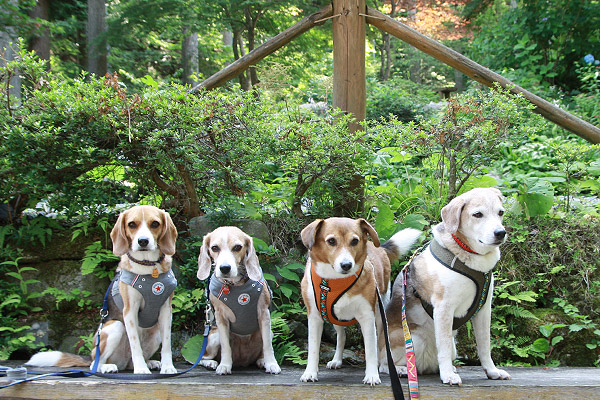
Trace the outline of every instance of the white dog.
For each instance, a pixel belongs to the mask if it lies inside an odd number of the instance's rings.
[[[511,379],[506,371],[496,368],[490,353],[490,330],[492,297],[494,284],[492,270],[500,258],[499,246],[506,241],[506,232],[502,224],[503,210],[501,192],[494,188],[477,188],[458,196],[441,210],[442,222],[433,228],[433,239],[428,247],[415,257],[408,271],[406,294],[406,312],[408,322],[413,338],[417,369],[419,373],[436,373],[438,369],[442,383],[461,386],[462,382],[453,365],[456,352],[454,341],[455,330],[467,320],[471,319],[477,344],[478,356],[489,379]],[[394,283],[391,300],[386,310],[388,317],[391,343],[396,366],[399,372],[406,373],[406,357],[401,315],[403,277],[401,273]],[[383,370],[387,369],[386,360],[382,360]]]

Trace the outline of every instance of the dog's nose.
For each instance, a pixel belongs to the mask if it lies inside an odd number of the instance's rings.
[[[494,232],[494,236],[498,239],[503,239],[506,235],[506,233],[505,229],[496,229]]]
[[[343,262],[339,264],[343,271],[348,271],[352,268],[353,264],[350,262]]]
[[[220,268],[221,272],[225,275],[229,274],[231,270],[231,266],[227,264],[224,264],[220,266]]]
[[[138,242],[139,246],[144,247],[148,246],[149,242],[149,239],[145,237],[140,237],[139,239],[138,237]]]

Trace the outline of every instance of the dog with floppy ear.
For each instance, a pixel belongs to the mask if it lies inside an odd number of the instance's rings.
[[[100,332],[99,339],[91,353],[93,362],[96,352],[96,346],[100,346],[99,372],[108,373],[133,368],[135,374],[149,374],[151,369],[160,369],[161,373],[176,373],[172,360],[171,342],[172,298],[177,282],[171,268],[177,236],[177,230],[168,213],[155,207],[144,205],[132,207],[120,214],[111,233],[114,254],[121,257],[116,276],[109,289],[108,316]],[[28,361],[27,365],[68,367],[77,366],[90,366],[91,360],[72,354],[54,351],[37,353]],[[158,350],[161,345],[161,362],[149,359]]]
[[[451,385],[462,385],[462,380],[451,363],[456,356],[454,336],[458,328],[471,319],[481,365],[489,379],[510,379],[510,375],[505,371],[496,367],[491,357],[490,346],[491,307],[494,284],[492,270],[500,258],[499,246],[505,242],[507,235],[502,223],[504,211],[501,192],[494,188],[476,188],[453,199],[441,211],[442,222],[433,227],[433,238],[429,245],[414,258],[408,269],[406,287],[406,312],[408,325],[412,334],[416,366],[419,373],[439,373],[442,382]],[[386,310],[392,350],[396,366],[401,372],[406,373],[403,325],[401,316],[403,277],[400,273],[393,286],[391,300]]]
[[[379,384],[377,341],[382,342],[382,322],[377,305],[377,289],[385,300],[389,298],[391,262],[407,251],[417,239],[421,232],[413,229],[403,229],[380,247],[379,237],[371,225],[364,219],[330,218],[316,220],[302,230],[301,237],[309,252],[304,276],[302,282],[302,294],[308,314],[308,356],[307,367],[300,380],[305,382],[318,380],[318,369],[320,344],[324,321],[333,323],[337,334],[336,350],[333,359],[327,364],[327,368],[336,369],[341,367],[346,336],[344,327],[359,322],[364,341],[366,368],[363,383],[372,385]]]
[[[205,280],[214,265],[214,272],[210,279],[209,288],[209,299],[214,311],[216,326],[210,330],[206,352],[200,363],[207,368],[214,369],[218,375],[231,374],[232,366],[246,366],[255,363],[269,373],[278,374],[281,370],[275,358],[272,344],[273,334],[271,329],[270,306],[272,299],[270,290],[261,270],[251,237],[236,227],[220,227],[205,235],[200,251],[197,276],[199,280]],[[220,355],[220,363],[215,360]]]

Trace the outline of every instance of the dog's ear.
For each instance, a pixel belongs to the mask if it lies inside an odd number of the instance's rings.
[[[116,256],[120,256],[126,254],[129,250],[129,241],[126,235],[126,230],[125,224],[127,211],[123,211],[119,216],[112,230],[110,235],[113,245],[113,252]]]
[[[358,221],[362,230],[368,234],[371,238],[375,247],[380,247],[380,241],[377,233],[373,227],[364,219],[362,218],[361,217]]]
[[[209,242],[210,244],[209,238],[210,234],[206,234],[203,240],[203,244],[201,247],[199,256],[198,261],[198,266],[197,277],[199,280],[203,280],[207,279],[210,273],[211,266],[212,262],[209,253]]]
[[[465,199],[463,196],[459,196],[451,200],[447,205],[442,208],[441,213],[442,220],[444,224],[446,231],[450,233],[454,233],[458,230],[460,222],[460,217],[463,209],[465,205]]]
[[[246,268],[246,271],[250,279],[256,281],[260,281],[262,278],[259,262],[253,243],[253,238],[247,235],[245,242],[246,250],[246,254],[244,258],[244,264]]]
[[[167,255],[171,255],[175,254],[176,245],[176,241],[178,234],[177,230],[168,212],[162,211],[163,218],[163,222],[162,231],[159,237],[158,242],[159,246],[163,253]]]
[[[316,236],[324,221],[323,219],[317,219],[305,227],[301,232],[301,237],[302,241],[306,248],[310,250],[314,246]]]

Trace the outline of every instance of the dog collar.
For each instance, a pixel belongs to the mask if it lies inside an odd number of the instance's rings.
[[[316,273],[316,269],[314,264],[311,260],[311,279],[317,308],[324,321],[337,325],[344,326],[349,326],[354,324],[358,321],[356,319],[348,320],[341,320],[337,318],[334,312],[334,306],[338,299],[354,285],[360,276],[364,268],[364,264],[356,273],[344,278],[332,279],[327,279],[323,278]]]
[[[480,254],[470,248],[459,239],[457,235],[453,234],[452,235],[452,236],[456,243],[464,250],[468,252],[473,254],[480,255]]]
[[[139,260],[135,259],[128,251],[127,255],[130,261],[131,261],[138,264],[146,266],[154,266],[155,268],[153,269],[152,274],[151,274],[153,278],[157,278],[159,275],[158,267],[157,269],[155,266],[156,264],[160,264],[164,259],[165,258],[165,254],[161,252],[161,254],[158,259],[159,260],[154,261],[146,260]]]

